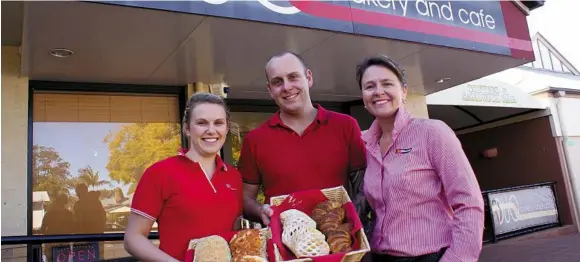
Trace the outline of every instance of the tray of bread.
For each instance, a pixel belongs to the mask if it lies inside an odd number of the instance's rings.
[[[340,186],[321,190],[310,190],[282,196],[272,197],[269,202],[274,212],[270,226],[272,237],[268,252],[274,259],[273,261],[293,261],[297,262],[316,261],[335,261],[356,262],[361,261],[366,252],[370,251],[370,246],[357,213],[344,187]]]
[[[268,227],[263,229],[243,229],[233,232],[213,235],[198,239],[190,240],[188,248],[188,253],[185,261],[192,262],[267,262],[268,258],[266,249],[267,243],[272,235]]]

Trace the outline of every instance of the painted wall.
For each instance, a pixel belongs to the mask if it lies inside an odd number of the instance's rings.
[[[20,57],[17,47],[2,46],[1,99],[1,148],[2,152],[1,159],[1,173],[2,221],[1,236],[23,235],[27,233],[26,227],[27,223],[27,129],[28,103],[28,78],[19,76],[20,68]],[[21,246],[16,247],[2,246],[2,261],[26,261],[26,248]]]
[[[574,174],[575,178],[576,189],[580,189],[580,136],[575,136],[573,137],[568,137],[568,139],[565,144],[566,144],[568,150],[569,156],[570,160],[571,159],[569,168],[573,171],[573,176]],[[580,194],[580,192],[577,192],[577,194]],[[576,112],[580,112],[580,111],[576,111]]]
[[[509,83],[518,86],[527,93],[537,92],[552,87],[580,90],[580,76],[576,76],[572,75],[554,72],[534,70],[527,68],[520,67],[511,69],[485,77],[491,79],[495,79]],[[562,136],[559,120],[561,117],[565,122],[567,136],[580,136],[580,119],[575,112],[580,112],[580,96],[569,95],[563,98],[561,110],[564,116],[559,117],[556,108],[556,102],[552,95],[541,93],[535,96],[541,104],[549,107],[552,112],[555,136]]]
[[[580,218],[580,118],[577,113],[580,112],[580,95],[567,94],[560,98],[554,98],[553,94],[542,92],[550,87],[562,88],[580,91],[580,76],[547,71],[543,71],[522,67],[518,67],[494,74],[486,77],[508,82],[517,86],[529,93],[536,93],[535,96],[538,101],[549,108],[551,114],[550,118],[552,135],[558,141],[562,141],[564,135],[569,137],[561,146],[560,159],[564,161],[564,151],[569,151],[569,164],[563,162],[563,166],[567,167],[567,172],[566,176],[571,185],[570,192],[575,191],[576,212]],[[560,100],[558,110],[558,99]]]
[[[565,135],[573,137],[580,137],[580,95],[567,95],[561,98],[560,119],[563,121],[565,129]],[[580,87],[580,82],[577,86]]]
[[[566,183],[560,160],[558,145],[552,135],[549,117],[542,117],[531,120],[483,130],[458,136],[462,144],[466,154],[476,174],[482,190],[487,190],[545,182],[556,181],[561,217],[565,224],[572,224],[571,206],[566,204],[571,199],[567,192]],[[498,157],[493,159],[486,159],[479,156],[482,151],[491,148],[498,148]]]

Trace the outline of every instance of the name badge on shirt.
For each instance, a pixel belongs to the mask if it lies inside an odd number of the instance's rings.
[[[411,152],[412,148],[404,148],[402,149],[396,149],[395,152],[397,154],[406,154]]]

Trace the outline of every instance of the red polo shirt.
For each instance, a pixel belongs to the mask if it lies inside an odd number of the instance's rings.
[[[145,171],[139,182],[133,197],[131,210],[135,213],[152,220],[157,221],[160,238],[160,249],[176,259],[183,261],[190,240],[218,233],[229,232],[233,229],[236,218],[242,214],[242,181],[240,173],[234,168],[225,164],[218,155],[216,159],[216,171],[209,182],[199,164],[180,154],[155,163]]]
[[[326,110],[317,104],[318,113],[315,119],[306,129],[301,136],[285,125],[281,120],[278,112],[262,125],[247,134],[243,143],[238,167],[243,177],[244,183],[253,184],[263,184],[267,203],[270,197],[287,194],[302,190],[317,189],[346,185],[349,173],[366,167],[365,148],[361,136],[360,128],[355,119],[348,115]]]

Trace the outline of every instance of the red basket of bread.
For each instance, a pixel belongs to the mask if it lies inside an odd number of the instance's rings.
[[[270,226],[271,232],[271,244],[268,244],[268,253],[271,261],[299,261],[332,262],[336,261],[355,262],[361,261],[366,252],[370,251],[368,240],[362,228],[362,224],[346,190],[341,186],[333,188],[297,192],[289,195],[279,196],[271,198],[270,203],[274,213],[272,217]]]
[[[189,244],[184,262],[267,262],[268,258],[266,249],[267,243],[271,237],[271,233],[268,227],[264,229],[244,229],[236,231],[213,235],[198,239],[191,240]]]

